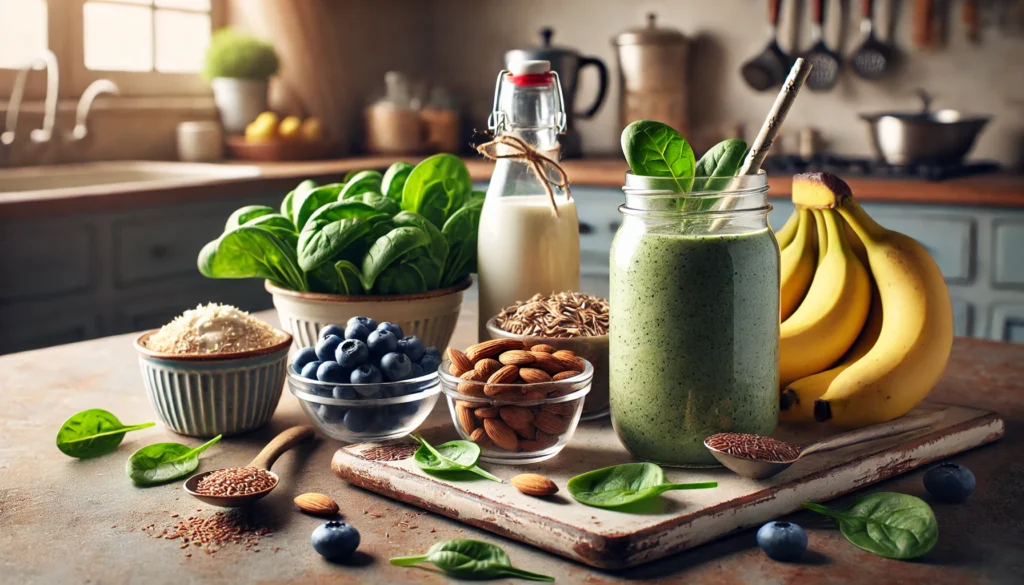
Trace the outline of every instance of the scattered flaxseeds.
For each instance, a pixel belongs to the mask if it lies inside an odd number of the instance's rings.
[[[246,467],[242,468],[228,468],[215,471],[204,477],[196,487],[196,492],[203,495],[218,496],[231,496],[251,494],[262,492],[272,488],[276,485],[277,479],[265,470],[253,467]]]
[[[283,336],[265,323],[232,306],[210,303],[185,312],[151,335],[146,342],[146,347],[155,352],[175,354],[210,354],[244,352],[269,347],[283,340]]]
[[[791,461],[800,456],[800,450],[782,441],[763,436],[745,433],[718,433],[707,438],[705,442],[709,447],[733,456],[746,459],[779,462]]]
[[[548,296],[537,294],[526,301],[520,301],[513,305],[502,310],[495,319],[495,323],[501,330],[520,335],[560,338],[585,337],[606,335],[608,331],[609,315],[609,305],[608,300],[577,292],[564,292]]]
[[[217,512],[211,517],[193,516],[182,519],[178,519],[177,523],[158,532],[152,523],[143,527],[142,531],[149,533],[152,537],[170,540],[180,540],[179,549],[188,549],[192,546],[201,547],[209,554],[213,554],[228,544],[236,544],[254,552],[259,552],[258,545],[262,537],[272,537],[271,529],[250,522],[244,511]],[[185,556],[190,557],[191,553],[186,551]]]

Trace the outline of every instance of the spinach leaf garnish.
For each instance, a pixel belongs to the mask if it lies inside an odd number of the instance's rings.
[[[696,165],[693,191],[719,191],[727,187],[732,177],[736,176],[743,163],[747,150],[747,143],[740,139],[726,139],[716,145],[703,155]]]
[[[416,464],[423,470],[434,472],[468,471],[490,480],[502,483],[501,479],[485,471],[477,465],[481,452],[480,448],[477,444],[470,441],[460,440],[451,441],[434,447],[421,436],[417,435],[411,435],[420,445],[413,457]]]
[[[117,417],[108,411],[100,409],[90,409],[76,414],[65,421],[57,434],[56,445],[64,454],[81,459],[97,457],[115,451],[124,438],[125,433],[154,426],[155,422],[149,422],[127,426],[121,423]]]
[[[691,146],[675,129],[663,123],[649,120],[640,120],[630,123],[621,133],[621,148],[632,172],[637,175],[672,178],[680,193],[688,193],[691,189],[695,172],[695,157]]]
[[[889,492],[879,492],[860,499],[845,510],[839,511],[811,502],[805,502],[803,506],[814,512],[836,519],[845,538],[859,548],[887,558],[898,559],[910,559],[922,556],[934,547],[938,539],[938,527],[933,511],[923,500],[911,495]]]
[[[198,468],[200,454],[221,439],[223,435],[218,435],[201,446],[193,448],[177,443],[158,443],[141,448],[130,457],[126,464],[126,472],[129,477],[136,485],[145,486],[156,485],[187,476]]]
[[[590,506],[604,508],[615,508],[654,497],[671,490],[703,489],[717,487],[717,482],[687,483],[665,483],[663,468],[651,463],[642,462],[617,465],[588,472],[572,478],[567,485],[570,495],[579,502]]]
[[[513,567],[507,554],[500,547],[486,542],[468,539],[455,539],[436,543],[424,555],[416,556],[397,557],[390,559],[390,564],[398,566],[411,566],[426,562],[431,563],[450,576],[462,579],[482,579],[515,578],[535,581],[552,582],[554,578]]]

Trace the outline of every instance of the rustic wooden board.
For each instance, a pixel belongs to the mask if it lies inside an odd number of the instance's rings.
[[[810,456],[770,480],[742,479],[723,469],[701,470],[665,469],[668,482],[719,481],[716,489],[669,492],[629,513],[593,508],[576,503],[565,491],[566,480],[585,471],[633,460],[619,443],[608,421],[581,424],[569,445],[553,460],[521,467],[484,464],[488,470],[507,481],[502,485],[485,479],[452,481],[425,474],[410,460],[378,461],[382,453],[411,454],[411,439],[384,444],[353,444],[337,450],[332,462],[334,473],[349,483],[543,549],[595,567],[617,569],[646,563],[783,515],[800,507],[801,502],[826,500],[945,457],[1001,438],[1005,423],[995,413],[957,406],[929,404],[919,407],[918,411],[944,410],[945,418],[930,429]],[[563,489],[555,496],[541,500],[520,494],[507,480],[523,471],[547,475]],[[819,425],[781,427],[775,435],[796,445],[839,432]],[[451,427],[424,432],[428,440],[441,442],[455,438]]]

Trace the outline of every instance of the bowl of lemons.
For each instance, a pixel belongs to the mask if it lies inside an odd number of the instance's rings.
[[[252,161],[278,161],[323,159],[332,156],[336,146],[327,139],[322,121],[316,117],[281,116],[271,111],[264,111],[246,127],[244,136],[229,136],[227,143],[229,155],[233,158]]]

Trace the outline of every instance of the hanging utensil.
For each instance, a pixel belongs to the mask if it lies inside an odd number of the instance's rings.
[[[966,31],[966,36],[969,42],[977,44],[980,40],[980,14],[978,0],[965,0],[962,9],[962,18]]]
[[[770,41],[760,54],[743,64],[741,74],[748,85],[757,91],[764,91],[776,86],[784,79],[792,65],[792,57],[783,50],[778,43],[777,34],[781,0],[768,0]]]
[[[876,79],[882,76],[889,67],[891,56],[891,48],[877,38],[874,23],[874,0],[863,0],[863,18],[861,24],[861,28],[863,36],[861,44],[855,51],[851,59],[851,66],[855,73],[865,79]]]
[[[839,56],[827,46],[823,34],[825,11],[825,0],[814,0],[813,6],[814,10],[812,29],[812,46],[803,57],[812,65],[811,72],[807,80],[807,85],[813,90],[819,91],[832,89],[836,84],[841,63]]]

